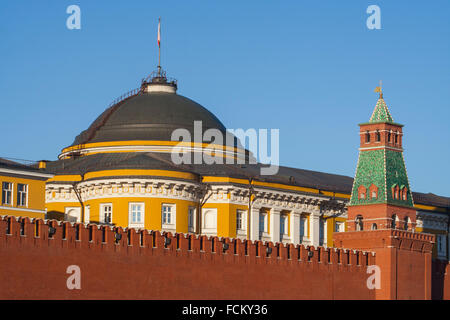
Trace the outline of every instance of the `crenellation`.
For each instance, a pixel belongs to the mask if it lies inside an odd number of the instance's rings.
[[[249,263],[254,263],[256,257],[262,258],[265,263],[296,261],[298,266],[306,262],[326,264],[336,264],[366,266],[366,260],[372,263],[375,257],[373,252],[344,249],[330,248],[279,243],[234,239],[223,237],[176,233],[134,229],[90,224],[63,222],[52,220],[21,218],[2,216],[0,220],[0,240],[8,236],[8,241],[5,245],[11,245],[19,238],[23,238],[23,245],[42,246],[56,246],[64,249],[114,251],[119,254],[123,246],[129,254],[136,254],[150,251],[154,254],[175,254],[194,258],[200,256],[234,256],[233,262],[240,263],[243,259]],[[54,235],[49,236],[50,227],[55,229]],[[338,257],[341,253],[346,256],[343,260]],[[228,244],[228,249],[224,251],[224,243]],[[10,234],[6,234],[9,223]],[[116,238],[116,234],[121,235],[120,239]]]

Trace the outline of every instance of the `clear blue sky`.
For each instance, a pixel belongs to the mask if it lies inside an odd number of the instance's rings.
[[[83,130],[118,96],[139,86],[140,80],[154,69],[157,63],[156,29],[158,15],[163,18],[162,63],[169,75],[179,79],[179,93],[198,102],[210,110],[229,128],[280,128],[280,161],[282,165],[353,176],[356,168],[359,140],[357,124],[368,120],[378,97],[373,91],[379,80],[383,79],[384,95],[395,121],[404,124],[405,159],[413,191],[428,192],[450,196],[449,152],[450,128],[450,1],[330,1],[269,0],[173,1],[8,1],[0,3],[0,84],[2,119],[1,156],[34,160],[45,159],[54,160],[63,147],[70,145],[77,134]],[[66,8],[72,4],[81,6],[81,30],[67,30],[66,25]],[[371,3],[381,7],[381,30],[370,30],[366,28],[367,8]]]

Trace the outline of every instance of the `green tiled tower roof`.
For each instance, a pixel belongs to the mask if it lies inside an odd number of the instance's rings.
[[[357,205],[378,204],[383,203],[404,206],[413,207],[413,201],[402,152],[383,148],[378,150],[361,151],[359,157],[349,205]],[[407,196],[406,200],[398,199],[393,198],[392,188],[397,186],[401,189],[407,187]],[[358,193],[360,186],[363,186],[367,190],[365,199],[360,199]],[[376,198],[372,198],[369,189],[373,184],[377,187],[378,193]]]
[[[394,123],[394,121],[384,100],[382,94],[380,94],[380,97],[377,102],[371,117],[369,121],[369,123],[382,123],[386,122],[390,123]]]
[[[384,146],[380,146],[379,148],[363,150],[360,151],[351,197],[349,205],[357,205],[378,204],[383,203],[411,207],[413,206],[413,201],[408,179],[402,151],[398,150],[393,150]],[[389,123],[393,125],[401,127],[403,125],[395,124],[380,91],[380,96],[378,100],[369,122],[361,125],[366,125],[380,123]],[[407,197],[405,201],[401,195],[401,189],[407,188]],[[399,188],[400,192],[398,197],[394,197],[393,192],[393,188]],[[362,198],[359,193],[362,185],[365,189],[365,198]],[[373,198],[370,190],[377,189],[377,196]]]

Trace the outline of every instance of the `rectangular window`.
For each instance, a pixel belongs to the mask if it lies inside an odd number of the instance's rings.
[[[236,230],[242,230],[242,212],[238,211],[236,215]]]
[[[18,184],[17,187],[17,206],[27,206],[27,194],[28,186],[25,184]]]
[[[438,235],[436,236],[437,246],[437,250],[438,256],[446,256],[446,236],[444,235]]]
[[[130,203],[129,206],[129,226],[132,227],[143,227],[144,225],[144,204],[142,203]]]
[[[335,222],[335,232],[343,232],[344,230],[344,223],[342,222]]]
[[[112,223],[112,204],[101,204],[100,221],[101,223],[110,224]]]
[[[259,231],[262,232],[266,232],[265,222],[266,218],[266,214],[262,213],[260,213],[259,218]]]
[[[300,219],[300,241],[307,237],[307,233],[308,227],[307,223],[308,221],[306,216],[301,216]]]
[[[281,215],[280,218],[280,236],[287,234],[287,227],[286,229],[287,223],[287,216],[285,215]]]
[[[3,182],[2,185],[2,204],[11,205],[12,203],[12,183],[7,182]]]
[[[194,232],[195,230],[195,208],[193,207],[189,207],[188,212],[188,226],[189,232]]]
[[[327,241],[326,235],[327,235],[326,231],[327,229],[326,224],[327,226],[327,222],[326,219],[322,218],[320,218],[319,223],[319,245],[326,245]]]
[[[171,207],[167,206],[163,206],[163,224],[171,224]]]
[[[165,224],[172,224],[172,206],[170,205],[163,205],[162,208],[162,223]]]
[[[246,220],[245,218],[246,212],[242,210],[237,210],[236,219],[236,230],[238,231],[242,231],[246,230]]]

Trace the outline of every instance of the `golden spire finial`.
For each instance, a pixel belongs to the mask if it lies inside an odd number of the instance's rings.
[[[374,92],[378,92],[379,94],[379,98],[381,99],[383,98],[382,87],[382,80],[380,80],[380,85],[375,88]]]

